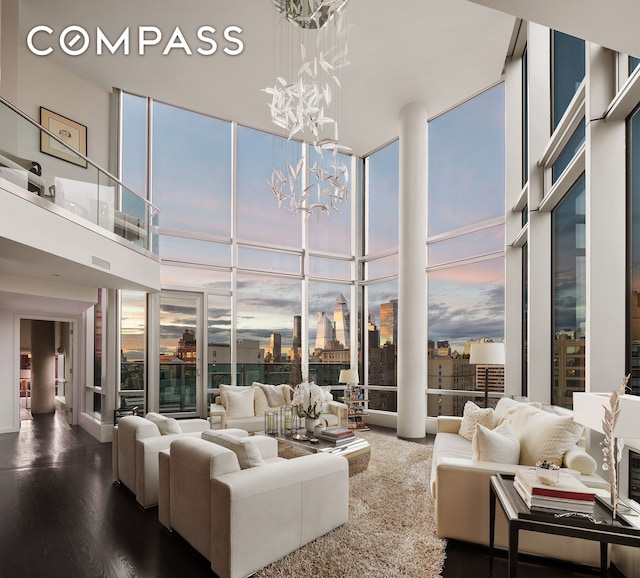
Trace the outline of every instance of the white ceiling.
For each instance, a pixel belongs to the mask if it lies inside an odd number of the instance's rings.
[[[638,22],[640,22],[640,2],[636,0],[470,0],[470,1],[514,15],[524,20],[537,23],[598,44],[622,53],[640,57],[640,34],[638,34]]]
[[[357,154],[364,155],[397,137],[399,112],[406,103],[424,101],[431,118],[500,80],[515,17],[462,0],[351,0],[347,6],[347,21],[352,27],[348,37],[350,65],[345,73],[346,87],[340,102],[347,118],[340,118],[340,140]],[[132,39],[130,55],[95,55],[95,49],[77,57],[68,56],[58,48],[49,58],[107,90],[116,87],[257,128],[277,132],[269,117],[267,96],[260,89],[274,84],[274,34],[278,16],[271,0],[184,0],[177,2],[154,0],[20,0],[21,38],[36,24],[47,24],[57,32],[71,24],[83,26],[95,39],[95,29],[98,25],[113,42],[128,25],[136,33],[139,25],[154,25],[162,28],[167,40],[176,25],[195,41],[195,30],[206,23],[221,31],[228,25],[241,26],[244,52],[232,58],[219,52],[211,56],[187,56],[174,50],[169,56],[161,56],[161,49],[149,49],[143,57],[137,56],[137,34]]]

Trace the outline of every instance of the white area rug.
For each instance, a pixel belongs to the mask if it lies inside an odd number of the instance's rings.
[[[440,576],[444,562],[446,541],[435,536],[434,504],[428,489],[432,451],[431,447],[372,432],[361,432],[369,440],[372,450],[368,470],[350,477],[350,509],[348,523],[254,574],[258,578],[346,578],[350,577],[385,578],[391,577],[428,578]]]

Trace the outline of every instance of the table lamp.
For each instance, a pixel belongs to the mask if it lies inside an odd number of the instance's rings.
[[[483,342],[481,343],[471,343],[471,349],[469,363],[475,365],[485,365],[484,378],[484,408],[488,407],[488,377],[490,365],[505,365],[505,354],[504,343],[496,342]]]
[[[356,386],[359,382],[358,371],[353,369],[344,369],[340,371],[339,378],[339,383],[346,383],[348,386],[349,396],[344,397],[350,397],[352,388]]]

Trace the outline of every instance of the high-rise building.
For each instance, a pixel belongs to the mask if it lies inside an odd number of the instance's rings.
[[[341,292],[336,299],[334,309],[335,340],[342,344],[346,348],[350,348],[350,316],[346,299]]]
[[[293,327],[293,333],[292,348],[293,352],[297,352],[301,346],[301,337],[302,333],[301,326],[301,315],[295,315],[293,319],[294,322]]]
[[[281,333],[272,333],[270,339],[269,345],[265,352],[265,357],[269,356],[270,361],[280,361],[282,357],[281,344]]]
[[[315,346],[315,350],[325,350],[331,348],[334,340],[334,325],[324,312],[317,314],[317,325]]]
[[[387,303],[380,304],[380,345],[390,344],[397,345],[398,312],[398,299],[392,299]]]

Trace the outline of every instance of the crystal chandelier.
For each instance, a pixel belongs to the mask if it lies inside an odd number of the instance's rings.
[[[287,133],[288,141],[295,137],[304,140],[314,147],[314,160],[305,157],[294,163],[284,160],[282,168],[274,168],[268,185],[280,207],[284,206],[289,212],[303,212],[307,215],[317,213],[328,214],[347,199],[349,175],[343,153],[348,152],[348,148],[340,145],[337,116],[340,111],[340,95],[344,82],[344,68],[348,65],[346,36],[348,28],[345,24],[343,9],[348,0],[273,0],[276,7],[286,20],[284,34],[294,37],[285,39],[282,54],[287,72],[278,71],[275,86],[263,89],[271,98],[269,105],[272,122]]]

